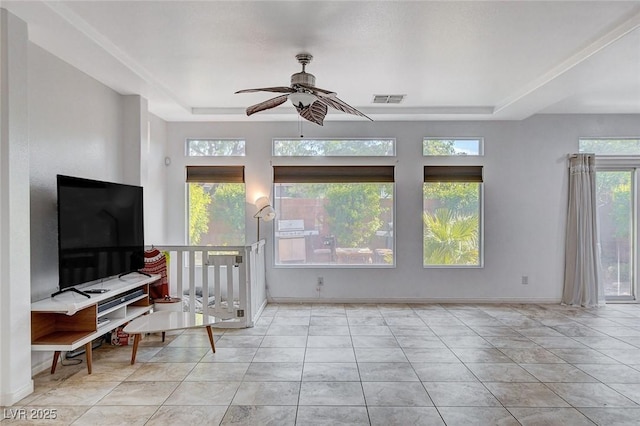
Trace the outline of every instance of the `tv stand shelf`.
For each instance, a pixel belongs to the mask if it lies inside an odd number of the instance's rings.
[[[91,355],[93,340],[150,311],[153,305],[149,297],[149,285],[161,279],[159,275],[148,276],[139,274],[132,274],[118,278],[113,278],[98,284],[93,284],[85,288],[109,288],[108,293],[92,294],[90,299],[73,292],[66,292],[50,298],[36,302],[31,305],[32,337],[32,351],[54,351],[51,373],[54,373],[61,351],[72,351],[85,345],[88,371],[91,375],[92,364]],[[97,312],[100,305],[113,300],[112,306],[102,312]],[[98,318],[109,319],[106,323],[98,324]]]

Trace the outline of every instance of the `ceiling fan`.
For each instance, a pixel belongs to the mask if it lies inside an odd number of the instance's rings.
[[[248,116],[258,112],[277,107],[288,100],[292,102],[301,117],[322,126],[329,107],[350,114],[361,116],[373,121],[372,119],[338,98],[335,92],[315,87],[315,76],[305,71],[306,65],[310,63],[313,57],[307,53],[300,53],[295,57],[302,66],[302,71],[291,76],[291,86],[272,87],[240,90],[234,93],[246,93],[262,91],[280,93],[284,94],[249,107],[245,110]]]

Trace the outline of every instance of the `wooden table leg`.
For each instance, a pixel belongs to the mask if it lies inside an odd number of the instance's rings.
[[[135,362],[136,356],[139,342],[141,338],[141,334],[135,334],[134,336],[134,340],[132,353],[131,364],[132,366]]]
[[[214,340],[212,330],[210,325],[206,326],[206,327],[213,353],[217,352],[215,350]]]
[[[57,363],[60,356],[61,351],[55,351],[53,357],[52,365],[51,370],[51,374],[54,374],[56,369]]]
[[[87,364],[88,374],[92,374],[92,342],[90,342],[85,345],[86,359]]]

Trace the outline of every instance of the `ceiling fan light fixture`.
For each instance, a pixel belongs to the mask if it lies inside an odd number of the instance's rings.
[[[342,112],[360,116],[372,121],[372,119],[338,98],[335,92],[315,87],[315,76],[305,71],[305,67],[312,60],[312,54],[302,53],[295,56],[302,67],[302,71],[291,75],[291,85],[287,87],[281,86],[239,90],[234,93],[249,93],[261,91],[276,93],[280,95],[246,108],[247,117],[258,112],[277,107],[290,100],[302,118],[319,125],[323,125],[323,121],[327,113],[327,108],[330,107]]]
[[[289,99],[296,108],[305,108],[309,106],[317,100],[316,96],[310,93],[304,92],[296,92],[289,95]]]

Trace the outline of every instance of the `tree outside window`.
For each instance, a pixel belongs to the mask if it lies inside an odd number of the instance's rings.
[[[463,182],[460,176],[448,176],[446,169],[441,181],[437,181],[437,177],[424,180],[436,180],[423,183],[423,265],[427,267],[434,266],[481,266],[482,262],[481,248],[482,242],[480,221],[481,203],[481,181]],[[481,169],[479,179],[481,180]]]
[[[477,156],[482,155],[483,149],[483,138],[463,138],[441,139],[423,138],[423,156]]]
[[[190,157],[200,157],[205,156],[209,157],[214,156],[223,156],[227,157],[232,156],[245,156],[245,141],[240,139],[187,139],[186,144],[186,154]]]
[[[608,171],[596,171],[597,212],[599,225],[600,255],[606,296],[630,296],[632,292],[632,263],[633,255],[632,226],[633,217],[632,196],[632,187],[631,183],[633,174],[632,170],[612,170]]]
[[[241,183],[189,183],[189,245],[234,246],[245,244],[245,185]]]
[[[273,150],[274,156],[309,157],[342,156],[395,156],[395,139],[275,139],[273,142]]]
[[[213,246],[244,245],[245,237],[245,201],[244,166],[186,166],[186,173],[188,204],[188,236],[190,245],[209,245]]]

